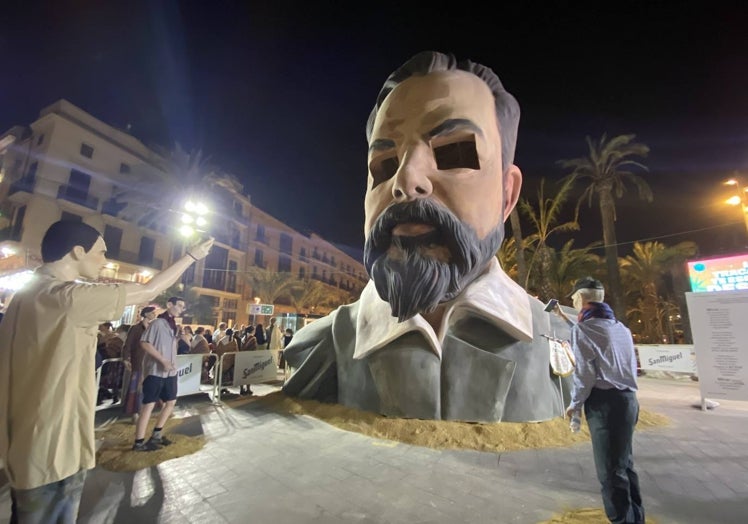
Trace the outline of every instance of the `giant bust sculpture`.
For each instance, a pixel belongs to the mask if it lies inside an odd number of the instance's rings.
[[[505,235],[503,225],[518,200],[522,174],[513,161],[520,107],[493,72],[482,65],[434,52],[419,53],[390,75],[380,92],[366,127],[368,143],[368,178],[365,205],[365,264],[371,279],[357,302],[344,306],[300,331],[285,351],[285,358],[295,370],[282,389],[289,395],[326,401],[398,417],[476,421],[539,421],[563,414],[562,390],[568,391],[550,371],[547,334],[567,339],[568,328],[557,316],[544,313],[542,303],[531,297],[502,271],[495,256]]]

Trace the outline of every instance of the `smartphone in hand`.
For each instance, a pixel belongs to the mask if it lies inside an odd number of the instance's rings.
[[[556,299],[550,299],[546,305],[545,304],[544,311],[546,312],[550,312],[554,310],[558,304],[558,300]]]

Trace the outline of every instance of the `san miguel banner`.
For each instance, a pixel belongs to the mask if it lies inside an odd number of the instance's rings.
[[[182,396],[189,395],[201,392],[200,387],[200,382],[203,358],[203,355],[197,354],[193,355],[188,354],[177,356],[178,384],[178,396]]]
[[[273,358],[273,352],[268,350],[266,351],[243,351],[236,354],[235,357],[234,376],[233,385],[238,385],[255,384],[273,381],[277,379],[277,367]]]
[[[680,344],[674,345],[660,345],[656,344],[650,345],[637,344],[636,346],[639,356],[641,368],[645,370],[649,370],[692,373],[696,373],[696,365],[695,354],[693,345]]]

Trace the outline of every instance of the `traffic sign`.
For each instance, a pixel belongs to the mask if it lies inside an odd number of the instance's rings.
[[[252,315],[264,315],[268,316],[273,314],[274,310],[274,305],[270,304],[250,304],[248,308],[248,313]]]

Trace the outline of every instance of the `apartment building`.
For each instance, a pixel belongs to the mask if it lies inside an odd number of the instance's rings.
[[[107,244],[110,263],[101,275],[102,280],[143,282],[184,254],[185,240],[176,233],[180,223],[181,209],[170,209],[171,215],[153,224],[127,214],[129,202],[123,199],[123,188],[136,188],[143,177],[164,175],[168,160],[126,132],[112,127],[65,100],[59,100],[41,111],[38,119],[26,126],[15,126],[0,136],[0,293],[15,286],[8,281],[41,264],[39,248],[43,232],[58,219],[80,220],[100,230]],[[197,195],[210,210],[207,229],[217,240],[209,256],[186,272],[182,281],[212,302],[215,322],[247,323],[249,306],[256,296],[247,276],[253,266],[279,272],[290,272],[302,279],[315,279],[332,288],[359,293],[367,278],[362,264],[316,235],[303,235],[253,205],[236,176],[214,172],[205,179],[203,194]],[[296,313],[291,303],[278,303],[278,313]],[[132,305],[126,313],[123,322],[133,322],[138,305]],[[319,313],[325,314],[329,309],[320,308]]]

